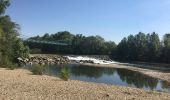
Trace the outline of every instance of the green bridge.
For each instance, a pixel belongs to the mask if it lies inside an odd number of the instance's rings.
[[[49,41],[37,40],[29,39],[27,40],[23,40],[26,42],[36,43],[47,44],[55,45],[68,46],[72,44],[70,44],[59,41]]]
[[[65,46],[69,46],[73,44],[67,43],[66,42],[61,40],[53,41],[48,41],[40,40],[30,39],[30,37],[22,34],[21,33],[19,37],[25,42],[35,43],[48,44],[52,45]]]

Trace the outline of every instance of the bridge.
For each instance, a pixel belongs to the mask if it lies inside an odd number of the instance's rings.
[[[25,40],[23,41],[35,43],[47,44],[58,45],[65,46],[72,45],[70,44],[65,43],[54,41],[46,41],[38,40],[28,39],[30,40]]]
[[[60,40],[56,41],[49,41],[39,40],[29,39],[28,36],[22,35],[20,35],[20,37],[23,41],[28,42],[35,43],[48,44],[54,45],[67,46],[71,45],[72,44],[64,43],[64,42]]]

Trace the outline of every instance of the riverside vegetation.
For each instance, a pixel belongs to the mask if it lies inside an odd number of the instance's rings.
[[[31,70],[34,75],[42,75],[44,70],[44,66],[40,65],[37,65],[33,66]]]
[[[3,67],[7,67],[11,69],[14,69],[17,65],[16,66],[17,62],[17,58],[20,57],[28,57],[29,54],[28,47],[24,45],[21,39],[19,37],[18,39],[19,33],[19,25],[12,21],[11,20],[10,16],[6,15],[4,15],[6,9],[10,4],[9,0],[0,0],[0,66]]]
[[[69,71],[64,67],[63,66],[59,74],[59,77],[64,80],[67,81],[69,77]]]
[[[43,75],[44,73],[45,71],[46,73],[46,66],[42,65],[36,65],[38,64],[31,66],[31,69],[30,69],[34,76],[35,75]],[[65,68],[67,67],[62,66],[59,72],[59,75],[58,76],[65,81],[68,81],[69,77],[69,73],[68,69]],[[48,75],[51,73],[47,73]]]

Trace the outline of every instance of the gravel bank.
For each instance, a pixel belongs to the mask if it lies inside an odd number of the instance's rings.
[[[27,70],[22,69],[8,70],[1,68],[0,71],[0,99],[5,100],[34,100],[86,100],[120,100],[124,99],[133,100],[167,100],[170,98],[170,94],[166,93],[157,92],[142,90],[144,89],[139,89],[127,87],[118,86],[102,84],[92,83],[77,81],[70,80],[68,81],[62,81],[61,79],[54,77],[43,75],[44,76],[39,76],[33,75]]]

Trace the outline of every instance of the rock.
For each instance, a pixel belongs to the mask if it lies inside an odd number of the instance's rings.
[[[16,59],[20,60],[18,61],[22,61],[24,60],[20,57]]]
[[[18,60],[24,62],[24,63],[35,64],[44,64],[42,65],[47,64],[59,64],[68,63],[69,61],[70,60],[66,57],[60,56],[46,55],[39,55],[41,56],[35,55],[37,56],[32,56],[29,58],[21,59],[23,58],[18,58]]]
[[[30,62],[28,63],[31,65],[34,63]]]

